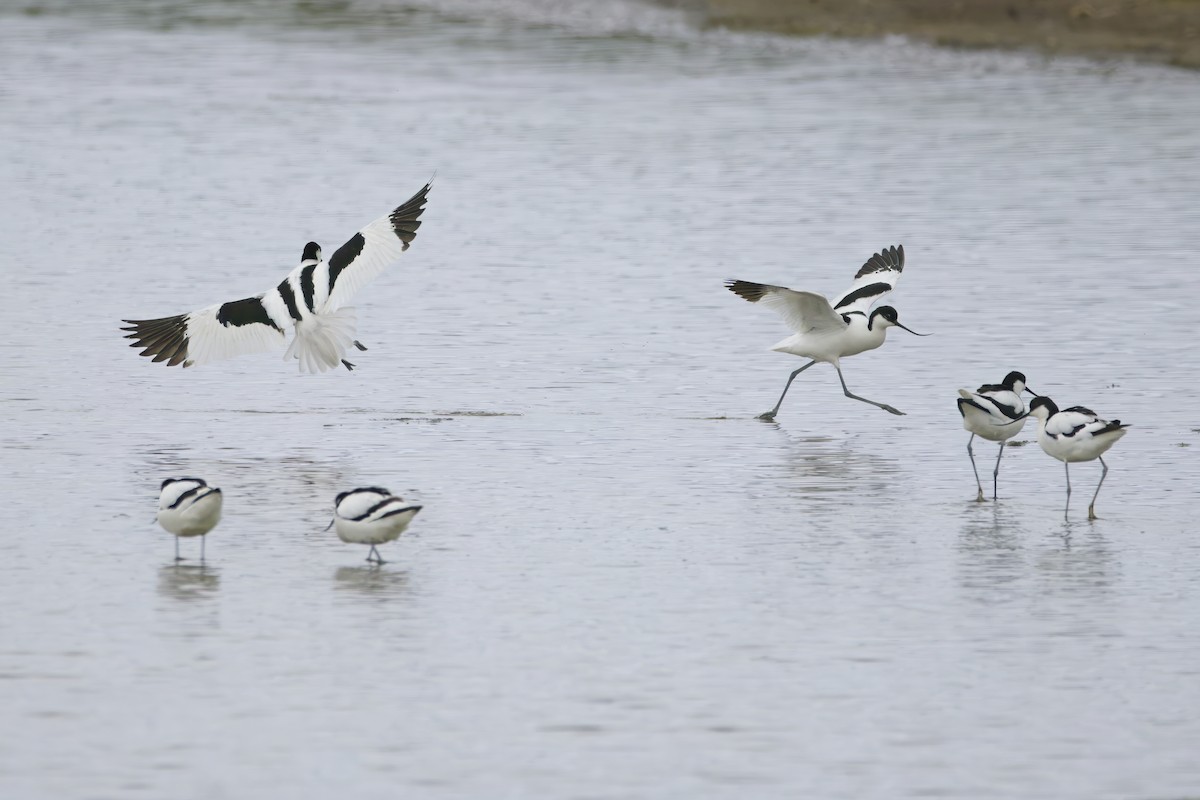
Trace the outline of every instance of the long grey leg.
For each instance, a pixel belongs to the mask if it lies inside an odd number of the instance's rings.
[[[839,366],[835,364],[835,368],[838,372],[839,378],[843,387],[845,396],[870,404],[896,415],[904,415],[904,413],[889,405],[873,401],[851,393],[846,384]]]
[[[977,482],[978,493],[977,494],[977,502],[983,502],[985,498],[984,497],[975,462],[973,456],[972,442],[975,437],[975,433],[972,433],[970,439],[968,440],[967,451],[969,455]]]
[[[773,420],[779,410],[785,396],[791,384],[800,373],[819,362],[814,360],[792,372],[776,405],[772,410],[759,415],[758,419],[767,420]]]
[[[179,538],[177,535],[175,538],[175,561],[179,561],[183,560],[179,554]]]
[[[1089,506],[1089,520],[1095,520],[1097,518],[1094,512],[1094,504],[1098,495],[1108,470],[1107,466],[1102,457],[1099,458],[1103,468],[1102,476],[1095,493]]]
[[[201,536],[201,562],[205,561],[205,554],[206,536]]]
[[[366,561],[370,562],[374,561],[377,556],[375,545],[371,545]]]
[[[993,501],[997,500],[998,491],[997,487],[998,481],[998,475],[1001,457],[1006,443],[1001,440],[999,452],[993,475]]]
[[[1066,506],[1064,510],[1064,516],[1066,517],[1069,510],[1069,505],[1071,492],[1071,488],[1069,476],[1069,463],[1064,461],[1064,466],[1066,473],[1067,493]]]

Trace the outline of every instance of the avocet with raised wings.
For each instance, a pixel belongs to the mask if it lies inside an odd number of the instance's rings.
[[[1000,444],[999,452],[993,473],[993,500],[997,499],[998,470],[1006,442],[1022,430],[1027,411],[1021,394],[1027,390],[1036,397],[1036,393],[1027,387],[1025,375],[1017,371],[1009,372],[1000,384],[980,386],[975,392],[959,388],[958,408],[963,420],[963,427],[972,434],[968,442],[967,449],[977,482],[977,501],[983,502],[984,496],[973,455],[972,445],[975,435]]]
[[[355,366],[344,357],[350,346],[367,349],[355,339],[356,317],[354,309],[345,305],[359,289],[399,258],[415,238],[430,187],[427,183],[418,193],[397,208],[364,227],[324,261],[318,243],[310,242],[305,245],[299,265],[279,284],[260,295],[218,304],[185,314],[150,320],[126,320],[126,338],[133,339],[132,347],[144,348],[140,354],[156,361],[186,367],[281,347],[286,341],[289,327],[295,332],[283,358],[298,360],[301,371],[322,372],[342,364],[349,370]]]
[[[818,362],[832,363],[838,374],[845,396],[870,404],[896,415],[904,413],[889,405],[864,398],[849,391],[840,368],[840,359],[880,347],[884,342],[888,327],[898,327],[922,337],[899,322],[897,310],[891,306],[871,307],[874,303],[893,290],[904,266],[903,246],[893,246],[873,255],[856,273],[853,285],[832,303],[821,294],[738,280],[727,280],[724,286],[749,302],[760,302],[778,312],[795,334],[773,345],[772,350],[809,358],[810,362],[792,372],[775,407],[758,418],[774,420],[792,382],[802,372]]]
[[[375,546],[397,539],[421,509],[421,505],[408,502],[381,487],[366,487],[340,493],[335,498],[335,513],[330,525],[335,527],[337,535],[343,542],[370,545],[367,560],[385,564]]]
[[[1108,468],[1102,457],[1127,431],[1129,426],[1117,420],[1109,421],[1099,418],[1096,413],[1085,407],[1077,406],[1060,411],[1055,403],[1048,397],[1040,396],[1030,401],[1029,414],[1039,420],[1038,442],[1044,452],[1064,463],[1067,485],[1067,499],[1064,513],[1068,512],[1071,490],[1069,475],[1069,463],[1099,459],[1103,469],[1101,477],[1088,509],[1088,519],[1095,520],[1094,504],[1107,473]]]
[[[175,561],[182,560],[179,554],[179,537],[201,536],[201,561],[204,561],[205,536],[220,520],[223,502],[222,489],[209,486],[204,479],[187,477],[165,479],[161,484],[159,507],[156,519],[165,530],[175,535]]]

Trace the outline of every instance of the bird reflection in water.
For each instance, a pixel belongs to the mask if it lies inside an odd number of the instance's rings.
[[[335,589],[343,592],[356,594],[380,600],[394,599],[407,593],[410,589],[409,576],[407,572],[373,565],[341,566],[336,569],[333,576]]]
[[[162,596],[181,601],[195,601],[215,596],[220,587],[220,578],[218,569],[202,565],[185,565],[175,564],[161,568],[159,572],[158,591]]]

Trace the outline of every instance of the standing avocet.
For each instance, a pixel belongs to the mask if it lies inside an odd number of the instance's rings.
[[[1099,459],[1103,469],[1101,478],[1088,509],[1088,520],[1095,520],[1094,504],[1108,470],[1102,455],[1124,436],[1129,426],[1115,420],[1110,422],[1100,418],[1088,408],[1077,406],[1060,411],[1049,397],[1039,396],[1030,401],[1029,414],[1039,420],[1038,443],[1047,454],[1063,462],[1066,471],[1067,489],[1067,500],[1064,513],[1068,513],[1071,490],[1069,475],[1069,463]]]
[[[284,344],[288,327],[294,328],[294,336],[283,359],[297,358],[301,371],[322,372],[342,364],[350,371],[355,366],[343,357],[351,344],[361,350],[367,349],[355,339],[355,309],[343,305],[364,285],[401,256],[415,238],[430,186],[426,184],[417,194],[403,204],[361,229],[325,262],[318,244],[310,241],[304,248],[300,264],[277,286],[260,295],[219,304],[185,314],[150,320],[124,320],[133,347],[144,348],[140,355],[184,367],[276,348]]]
[[[203,479],[187,477],[165,479],[162,483],[157,521],[164,529],[175,535],[175,561],[182,560],[179,554],[179,537],[201,536],[201,562],[205,557],[205,535],[219,522],[222,509],[223,499],[221,489],[209,486]]]
[[[397,539],[423,506],[406,502],[386,489],[378,487],[365,487],[337,494],[335,501],[335,514],[330,526],[335,526],[337,534],[343,542],[370,545],[367,561],[376,561],[379,565],[384,563],[375,546]]]
[[[892,291],[904,267],[903,246],[893,246],[873,255],[856,273],[854,284],[832,304],[821,294],[738,280],[728,280],[725,284],[730,291],[751,302],[761,302],[777,311],[796,334],[775,344],[771,349],[812,359],[809,363],[792,372],[775,407],[761,415],[760,419],[773,420],[792,382],[800,373],[819,362],[831,363],[837,372],[846,396],[875,406],[896,415],[904,414],[890,405],[866,399],[850,392],[840,369],[840,359],[879,347],[884,343],[887,328],[894,326],[923,337],[899,323],[896,309],[888,305],[870,309],[873,303]]]
[[[963,388],[959,390],[958,409],[963,419],[963,427],[972,434],[967,446],[978,488],[977,501],[981,502],[985,499],[973,456],[972,443],[976,435],[991,441],[999,442],[1000,448],[993,474],[993,500],[997,499],[998,470],[1006,442],[1023,428],[1026,409],[1022,394],[1026,390],[1036,397],[1036,393],[1026,387],[1026,377],[1021,372],[1013,371],[1008,373],[1000,384],[981,386],[975,393]]]

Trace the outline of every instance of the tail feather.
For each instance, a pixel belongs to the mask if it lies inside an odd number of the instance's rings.
[[[284,356],[285,360],[298,359],[301,371],[320,373],[341,365],[343,355],[353,345],[356,327],[356,313],[353,307],[345,307],[332,312],[306,318],[296,323],[294,336]]]

